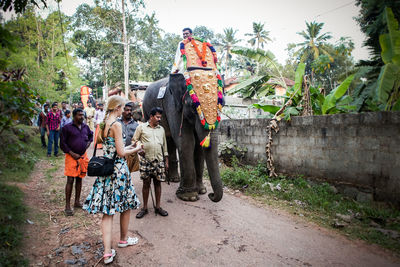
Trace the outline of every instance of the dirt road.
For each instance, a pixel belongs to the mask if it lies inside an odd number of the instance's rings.
[[[132,232],[136,231],[140,237],[140,245],[136,248],[118,249],[118,264],[125,266],[132,264],[141,264],[157,266],[316,266],[399,266],[399,259],[391,258],[376,247],[366,245],[361,242],[350,241],[339,235],[294,217],[287,213],[258,205],[248,199],[226,192],[221,202],[217,203],[211,202],[205,194],[199,202],[183,202],[177,199],[174,194],[177,184],[163,185],[163,206],[171,214],[167,217],[156,216],[151,212],[143,218],[139,220],[133,217],[129,228]],[[135,177],[136,190],[140,191],[141,185]],[[118,229],[118,220],[116,220],[114,229]]]
[[[221,203],[212,203],[205,194],[198,202],[182,202],[175,197],[175,190],[179,184],[163,185],[162,207],[170,213],[168,217],[155,216],[153,208],[149,208],[149,214],[139,220],[135,218],[137,211],[133,211],[129,228],[131,236],[138,236],[140,240],[138,245],[126,248],[116,248],[117,256],[112,266],[304,266],[400,266],[400,259],[392,256],[378,247],[369,245],[359,241],[352,241],[330,230],[326,230],[283,211],[259,204],[253,200],[238,193],[234,194],[226,191]],[[35,223],[27,226],[26,247],[24,255],[30,259],[31,265],[40,266],[72,266],[68,264],[93,266],[101,256],[102,250],[99,215],[90,215],[78,209],[73,217],[64,217],[63,212],[63,194],[65,178],[63,174],[63,163],[58,161],[59,169],[54,173],[52,181],[43,179],[46,162],[39,162],[30,182],[21,188],[26,192],[27,204],[40,215],[30,219]],[[86,197],[95,178],[88,177],[84,179],[83,197]],[[119,215],[114,218],[114,245],[119,241]],[[141,182],[135,172],[133,181],[137,192],[141,200]]]

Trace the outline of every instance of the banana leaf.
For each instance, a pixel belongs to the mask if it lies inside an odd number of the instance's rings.
[[[300,63],[297,68],[295,74],[295,84],[293,88],[295,93],[297,91],[297,95],[301,95],[302,94],[301,89],[298,91],[297,90],[302,86],[303,78],[305,71],[306,64],[304,63]]]
[[[247,57],[256,61],[262,64],[275,63],[276,60],[274,55],[271,51],[267,51],[260,49],[254,49],[242,47],[236,47],[232,48],[231,53],[241,55]]]
[[[389,34],[383,34],[379,36],[379,41],[382,49],[381,56],[385,64],[392,62],[400,66],[400,34],[399,25],[397,21],[394,16],[393,12],[391,8],[385,7],[385,13],[386,21],[388,29]]]
[[[284,114],[284,119],[286,120],[290,120],[291,118],[291,116],[296,116],[300,115],[300,110],[299,112],[298,108],[291,106],[293,107],[289,107],[285,109]]]
[[[396,80],[399,79],[400,73],[400,68],[398,65],[391,63],[385,64],[387,65],[382,66],[380,74],[377,81],[377,92],[378,100],[383,103],[387,102],[395,84]]]
[[[247,87],[251,87],[253,85],[257,82],[263,79],[264,80],[266,80],[270,77],[267,75],[265,76],[257,76],[249,78],[243,81],[237,85],[227,92],[228,95],[232,95],[239,92],[240,91],[247,88]]]
[[[252,104],[252,106],[256,108],[261,109],[266,112],[268,112],[274,114],[281,108],[278,106],[271,105],[267,105],[256,103],[257,104]]]
[[[334,95],[336,99],[338,99],[340,98],[345,94],[349,87],[351,83],[354,78],[354,74],[349,76],[338,86],[338,87],[331,91],[329,95]]]

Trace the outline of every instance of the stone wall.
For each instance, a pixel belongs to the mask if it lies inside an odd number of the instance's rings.
[[[283,121],[279,122],[280,131],[273,135],[273,155],[278,173],[303,175],[325,180],[336,185],[347,185],[359,188],[363,191],[372,194],[375,200],[386,200],[400,204],[400,112],[375,112],[377,113],[343,114],[324,116],[293,117],[290,122]],[[223,120],[219,128],[220,142],[231,139],[248,148],[248,152],[246,156],[246,162],[253,163],[266,160],[265,147],[267,139],[266,130],[269,119],[250,119],[248,120]]]

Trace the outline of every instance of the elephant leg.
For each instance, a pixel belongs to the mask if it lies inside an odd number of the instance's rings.
[[[169,158],[169,165],[168,176],[168,180],[172,182],[178,182],[180,181],[180,177],[178,171],[178,161],[177,156],[175,143],[171,137],[167,137],[167,142]]]
[[[195,148],[194,153],[194,160],[196,175],[196,186],[199,194],[204,194],[207,192],[206,188],[203,183],[204,162],[204,155],[203,150],[198,141],[196,140]]]
[[[181,174],[181,178],[179,187],[176,192],[176,196],[182,200],[187,201],[194,201],[198,200],[198,193],[196,185],[196,175],[194,161],[194,157],[195,139],[192,127],[189,125],[184,123],[182,129],[182,138],[181,147],[179,150],[179,154]]]

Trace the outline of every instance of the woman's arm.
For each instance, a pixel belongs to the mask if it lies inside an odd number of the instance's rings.
[[[120,123],[114,123],[116,124],[112,125],[111,132],[114,136],[116,147],[117,154],[121,157],[124,157],[140,150],[141,148],[140,146],[133,148],[132,146],[124,147],[123,139],[122,134],[122,127]]]

